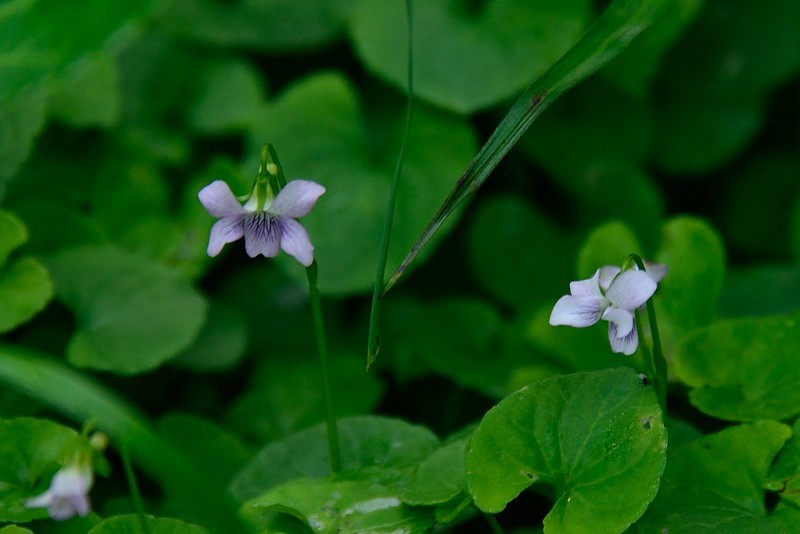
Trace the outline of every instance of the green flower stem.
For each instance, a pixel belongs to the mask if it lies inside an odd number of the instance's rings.
[[[215,478],[208,475],[207,469],[191,460],[191,456],[177,446],[166,443],[154,432],[147,417],[83,374],[63,364],[57,357],[12,347],[0,345],[0,385],[30,396],[80,425],[92,420],[93,426],[109,436],[111,443],[130,451],[131,459],[142,471],[168,489],[171,497],[197,521],[213,532],[240,533],[248,531],[238,517],[238,506]]]
[[[484,517],[489,524],[493,534],[505,534],[501,526],[494,515],[486,513],[484,513]]]
[[[371,306],[368,340],[367,370],[376,359],[380,349],[379,321],[380,309],[380,300],[384,291],[385,273],[399,181],[412,117],[413,99],[412,9],[411,0],[406,0],[407,32],[407,101],[405,127],[402,141],[391,185],[383,231],[380,251]]]
[[[666,414],[667,384],[667,365],[663,354],[658,327],[655,308],[651,298],[646,303],[646,307],[653,346],[653,351],[648,351],[644,344],[643,327],[639,311],[636,312],[637,320],[637,327],[640,343],[642,349],[644,362],[648,369],[648,374],[653,380],[658,400],[664,414]],[[636,264],[641,271],[645,272],[646,270],[643,260],[638,255],[632,254],[630,257]]]
[[[143,502],[137,481],[131,463],[127,447],[121,448],[121,456],[126,477],[129,487],[134,506],[139,522],[142,534],[151,534],[144,509]]]
[[[327,427],[327,434],[329,445],[330,462],[332,471],[336,473],[341,471],[341,458],[338,431],[332,397],[328,365],[328,353],[320,298],[317,285],[317,275],[318,269],[316,259],[306,270],[316,339],[321,371],[324,397],[326,405]]]

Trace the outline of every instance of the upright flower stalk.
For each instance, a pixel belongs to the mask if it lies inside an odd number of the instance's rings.
[[[238,200],[225,182],[218,180],[203,188],[198,195],[202,204],[211,215],[218,218],[211,230],[207,252],[212,257],[220,253],[225,244],[244,238],[246,252],[252,258],[257,256],[274,257],[282,250],[292,256],[306,268],[310,300],[321,370],[323,392],[325,400],[330,461],[332,471],[337,472],[341,470],[341,456],[328,368],[328,354],[320,298],[317,286],[317,264],[314,258],[314,248],[306,231],[296,219],[307,215],[326,189],[315,182],[303,180],[286,181],[278,156],[271,144],[265,144],[262,149],[259,168],[250,193]]]

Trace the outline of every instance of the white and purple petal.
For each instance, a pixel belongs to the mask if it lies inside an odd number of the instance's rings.
[[[631,355],[635,353],[638,347],[638,336],[634,323],[634,326],[626,336],[619,336],[616,323],[610,321],[609,324],[608,336],[613,353],[622,353],[626,355]]]
[[[277,219],[264,212],[249,214],[244,220],[244,230],[245,248],[248,255],[253,258],[260,254],[266,257],[273,257],[278,254],[280,246],[280,230]]]
[[[215,217],[222,217],[240,215],[244,214],[245,210],[239,203],[231,191],[228,185],[224,181],[216,180],[204,188],[197,194],[200,201],[209,214]]]
[[[213,257],[219,254],[225,244],[238,240],[244,235],[244,217],[240,215],[221,217],[212,227],[209,238],[207,253],[209,256]]]
[[[601,298],[603,297],[598,280],[600,273],[599,269],[591,278],[578,281],[570,282],[570,295],[577,297],[592,297]]]
[[[602,319],[614,324],[617,337],[622,337],[627,336],[634,327],[634,316],[630,311],[612,306],[606,309],[603,314]]]
[[[300,223],[292,219],[283,218],[278,221],[280,228],[280,246],[284,251],[297,259],[303,266],[308,267],[312,264],[314,257],[313,253],[314,249],[307,233]]]
[[[615,306],[630,311],[634,310],[644,304],[655,292],[657,285],[649,275],[644,272],[633,270],[628,270],[618,275],[613,281],[606,292],[606,298]]]
[[[617,266],[613,266],[605,266],[599,269],[599,284],[601,288],[604,292],[607,291],[613,280],[619,273],[621,269]]]
[[[324,187],[314,182],[303,180],[293,180],[284,187],[267,209],[268,212],[279,217],[297,218],[307,215],[319,198],[325,191]]]
[[[644,260],[645,272],[649,275],[654,282],[659,283],[666,275],[668,271],[668,266],[665,264],[652,263]]]
[[[559,299],[552,310],[549,322],[551,326],[566,325],[580,328],[590,326],[599,321],[606,306],[604,299],[596,297],[566,295]]]

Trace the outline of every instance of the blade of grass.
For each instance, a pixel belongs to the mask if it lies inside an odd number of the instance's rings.
[[[633,39],[654,22],[660,10],[670,0],[614,0],[578,42],[526,89],[469,165],[422,234],[384,287],[383,295],[393,286],[442,224],[461,202],[476,192],[499,162],[514,145],[537,117],[554,101],[566,91],[599,69],[622,51]]]
[[[81,425],[91,419],[94,428],[107,434],[116,448],[121,451],[129,451],[132,459],[141,469],[165,488],[192,517],[214,532],[247,533],[237,514],[237,507],[232,498],[214,479],[206,475],[206,468],[191,461],[185,453],[161,440],[152,429],[145,416],[80,372],[63,364],[53,357],[6,346],[0,346],[0,384],[30,396]]]

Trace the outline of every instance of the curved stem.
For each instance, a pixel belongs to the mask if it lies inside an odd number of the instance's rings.
[[[412,118],[413,98],[412,11],[411,0],[406,0],[407,29],[408,33],[407,46],[407,99],[405,127],[397,162],[391,184],[386,216],[384,222],[381,245],[371,306],[368,340],[367,363],[367,370],[376,359],[380,349],[379,321],[380,307],[380,300],[384,291],[384,283],[385,273],[399,181]]]
[[[328,366],[328,353],[320,298],[317,286],[317,265],[316,260],[306,269],[317,346],[320,362],[320,366],[324,397],[326,406],[327,433],[331,468],[334,473],[341,471],[341,458],[338,431],[333,403]]]
[[[130,460],[127,447],[123,446],[120,451],[124,470],[139,523],[142,534],[151,534],[144,509],[143,502],[137,481]]]

